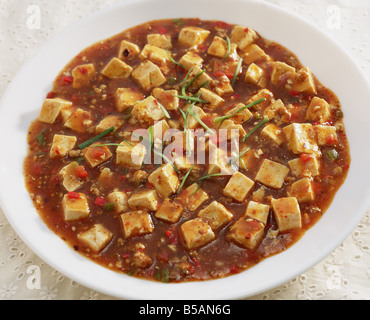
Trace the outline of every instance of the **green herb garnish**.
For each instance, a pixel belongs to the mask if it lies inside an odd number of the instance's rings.
[[[115,130],[115,127],[110,127],[110,128],[106,130],[98,135],[84,142],[77,146],[81,150],[89,146],[93,143],[104,137],[109,134]]]
[[[131,146],[134,146],[132,143],[122,137],[115,131],[113,131],[113,133],[116,137],[125,142]]]
[[[181,191],[181,190],[183,187],[189,175],[193,169],[195,165],[194,163],[192,166],[187,172],[183,178],[178,190],[177,193],[178,195]]]
[[[190,73],[192,72],[193,68],[192,66],[186,74],[183,80],[181,90],[182,96],[186,96],[186,91],[185,93],[186,88],[184,87],[186,87],[186,83]]]
[[[215,119],[214,121],[215,123],[224,121],[226,119],[236,116],[237,114],[245,109],[251,108],[253,106],[262,102],[266,100],[265,98],[262,98],[240,108],[234,112],[232,114],[223,116]]]
[[[204,100],[193,96],[179,95],[174,96],[177,97],[181,99],[197,102],[203,103],[207,103],[208,102]]]
[[[165,155],[161,152],[160,152],[155,149],[153,149],[153,152],[157,155],[163,158],[167,163],[171,164],[174,169],[177,173],[181,173],[180,172],[171,160]]]
[[[230,54],[231,47],[230,38],[227,36],[226,35],[227,48],[225,56],[223,60],[226,61],[226,60]]]
[[[236,68],[232,81],[231,85],[234,86],[239,74],[243,60],[244,59],[240,58],[236,67]]]
[[[37,140],[40,146],[45,146],[46,144],[45,138],[44,135],[46,131],[44,128],[41,132],[41,133],[38,134],[36,138],[37,138]]]
[[[104,204],[104,210],[109,211],[113,210],[113,209],[115,205],[114,203],[110,203],[108,202]]]
[[[210,174],[206,173],[205,175],[197,180],[197,182],[202,181],[209,178],[214,177],[222,176],[224,175],[220,173]]]
[[[204,176],[200,178],[195,182],[199,185],[198,186],[196,190],[191,194],[190,194],[189,198],[190,197],[197,193],[201,187],[203,183],[203,182],[205,179],[217,176],[222,176],[222,174],[221,173],[213,174],[208,174],[208,172],[207,172],[203,175]],[[198,182],[200,181],[200,184],[197,183]]]
[[[172,22],[178,26],[180,26],[184,24],[184,21],[181,19],[173,19]]]
[[[195,114],[191,109],[187,111],[191,114],[196,121],[207,131],[210,133],[214,133],[214,130],[213,130],[206,125],[199,117],[197,114]]]
[[[329,151],[328,149],[327,154],[330,159],[330,160],[334,161],[338,159],[339,157],[339,152],[338,154],[337,150],[333,149],[330,150]]]
[[[165,107],[157,100],[156,101],[158,105],[159,105],[166,117],[167,118],[171,118],[170,114],[169,113]]]
[[[248,137],[249,137],[256,131],[266,123],[270,120],[267,118],[265,118],[260,122],[253,128],[242,138],[242,142],[245,142]]]
[[[169,57],[172,62],[180,67],[184,69],[186,69],[185,66],[184,66],[175,60],[172,56],[170,51],[168,50],[167,49],[168,55]]]
[[[232,163],[237,161],[250,150],[250,147],[247,147],[246,149],[239,153],[237,157],[229,161],[228,165],[230,166]],[[244,167],[246,170],[244,160],[243,162]]]

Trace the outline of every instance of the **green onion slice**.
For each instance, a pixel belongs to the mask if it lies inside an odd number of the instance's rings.
[[[233,162],[236,162],[244,155],[250,150],[250,147],[247,147],[246,149],[239,153],[237,157],[229,161],[228,165],[230,166]],[[242,161],[245,169],[246,169],[244,161]]]
[[[214,133],[214,130],[213,130],[206,125],[199,117],[197,114],[195,114],[191,109],[187,111],[193,116],[193,117],[204,129],[210,133]]]
[[[232,114],[223,116],[215,119],[214,122],[216,123],[221,122],[226,119],[233,117],[238,113],[246,109],[251,108],[251,107],[260,103],[266,100],[265,98],[263,98],[256,100],[251,103],[240,108],[234,112]]]
[[[46,130],[44,128],[41,132],[41,133],[38,134],[37,137],[36,136],[38,142],[40,146],[45,146],[46,144],[45,138],[44,135]]]
[[[205,70],[202,70],[202,71],[198,73],[195,77],[190,80],[188,84],[186,84],[185,89],[186,90],[190,87],[192,83],[204,73],[205,73]]]
[[[183,65],[176,61],[172,56],[170,50],[167,50],[168,54],[169,57],[172,62],[177,65],[184,69],[186,69]]]
[[[185,85],[186,87],[187,78],[188,80],[189,75],[193,69],[193,67],[191,67],[188,71],[185,77],[184,78],[183,83],[182,81],[182,86],[181,90],[182,96],[186,96],[185,89],[186,91]]]
[[[337,150],[333,149],[330,150],[329,151],[328,149],[327,154],[332,161],[334,161],[338,159],[339,157],[339,152],[338,154]]]
[[[167,118],[171,118],[170,114],[169,113],[165,107],[157,100],[156,101],[158,105],[159,105],[166,117]]]
[[[226,35],[227,48],[225,56],[223,60],[226,61],[226,60],[230,54],[231,47],[230,38],[227,36]]]
[[[166,162],[171,164],[174,169],[177,173],[181,173],[180,172],[174,164],[167,156],[153,148],[153,152],[164,159]]]
[[[178,190],[177,193],[178,194],[180,193],[189,175],[193,169],[195,165],[194,163],[192,166],[187,172],[183,178]]]
[[[202,181],[209,178],[214,177],[223,176],[223,174],[219,173],[212,174],[208,174],[206,173],[205,175],[197,180],[197,182]]]
[[[110,128],[104,131],[98,135],[84,142],[77,146],[81,150],[89,146],[93,143],[104,137],[109,134],[115,130],[115,127],[110,127]]]
[[[267,118],[265,118],[260,122],[253,128],[242,138],[242,142],[245,142],[248,137],[249,137],[256,131],[266,123],[270,120]]]
[[[237,65],[232,81],[231,85],[234,86],[237,79],[242,65],[243,60],[244,59],[240,58]]]
[[[203,103],[207,103],[208,102],[204,100],[193,96],[179,95],[174,96],[177,97],[181,99],[197,102]]]

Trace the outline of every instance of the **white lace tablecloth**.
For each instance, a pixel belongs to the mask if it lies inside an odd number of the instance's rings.
[[[25,61],[35,53],[48,40],[60,31],[82,17],[113,4],[120,2],[119,0],[20,0],[14,1],[0,0],[0,98],[16,73]],[[248,299],[344,299],[349,300],[370,298],[370,209],[368,211],[350,236],[333,252],[329,256],[309,270],[281,286]],[[0,300],[21,299],[96,299],[100,300],[113,298],[87,288],[69,279],[46,264],[29,249],[16,234],[0,209]],[[370,79],[370,0],[268,0],[311,21],[338,41],[357,60]]]

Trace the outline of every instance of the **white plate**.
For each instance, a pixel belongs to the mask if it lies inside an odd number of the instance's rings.
[[[111,296],[134,299],[233,299],[254,295],[283,284],[319,262],[334,250],[351,232],[364,214],[369,204],[369,170],[370,86],[356,63],[332,40],[311,24],[275,6],[259,1],[225,0],[140,0],[128,1],[87,17],[58,35],[24,66],[14,79],[4,97],[0,109],[0,132],[1,146],[0,169],[0,194],[1,206],[12,226],[28,246],[43,260],[66,276],[86,286]],[[337,94],[343,107],[352,160],[347,180],[337,194],[334,201],[322,219],[304,235],[300,241],[284,252],[270,258],[242,273],[218,280],[177,284],[164,284],[141,280],[104,269],[73,251],[47,228],[36,212],[24,186],[23,161],[27,151],[26,135],[30,122],[37,118],[42,103],[56,75],[80,51],[91,44],[114,35],[130,27],[146,21],[164,18],[176,18],[197,17],[202,19],[221,20],[254,28],[264,37],[278,42],[294,52],[303,64],[309,66],[318,79]]]

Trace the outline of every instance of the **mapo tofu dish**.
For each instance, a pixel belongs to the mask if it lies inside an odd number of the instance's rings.
[[[345,179],[351,161],[340,102],[290,50],[266,38],[248,26],[234,25],[220,21],[204,21],[193,18],[149,21],[95,44],[79,53],[59,74],[41,106],[39,117],[30,126],[28,133],[28,154],[25,160],[25,182],[35,207],[46,225],[76,251],[99,264],[118,272],[141,278],[165,282],[177,282],[216,279],[244,271],[267,257],[280,253],[299,240],[305,232],[317,222],[327,209]]]

